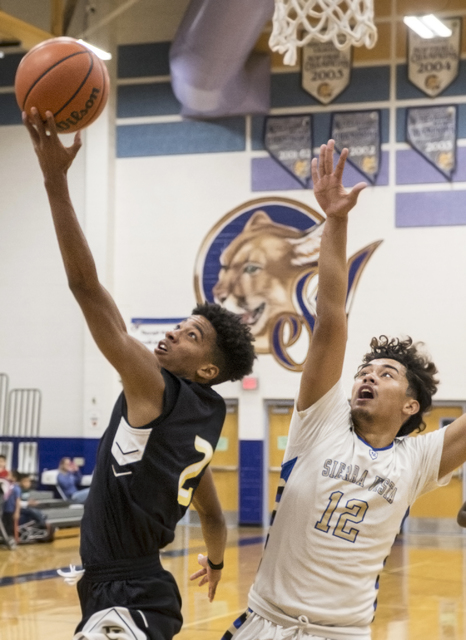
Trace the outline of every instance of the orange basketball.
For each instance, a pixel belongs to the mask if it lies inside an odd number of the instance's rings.
[[[97,55],[83,44],[70,37],[58,37],[43,42],[31,49],[22,59],[17,70],[15,80],[15,94],[20,109],[28,113],[32,107],[36,107],[45,122],[45,112],[49,109],[53,114],[59,133],[72,133],[89,125],[101,114],[107,102],[109,90],[109,77],[105,64]]]

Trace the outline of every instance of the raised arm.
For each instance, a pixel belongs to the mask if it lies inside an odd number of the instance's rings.
[[[440,479],[453,471],[466,462],[466,415],[465,413],[445,428],[444,441],[443,448],[438,477]],[[466,524],[466,516],[464,520]],[[460,526],[466,526],[465,524]]]
[[[203,568],[192,575],[189,579],[193,580],[200,578],[199,586],[208,583],[208,595],[210,602],[214,600],[217,585],[223,575],[221,570],[213,570],[208,563],[208,558],[214,566],[223,564],[224,553],[227,536],[227,531],[225,521],[213,480],[212,471],[207,468],[193,497],[193,505],[198,513],[200,518],[203,536],[207,549],[207,556],[199,555],[198,562]]]
[[[319,262],[319,279],[316,312],[316,321],[300,384],[297,408],[301,411],[312,405],[334,386],[341,376],[345,351],[347,330],[346,303],[348,280],[346,254],[348,213],[356,204],[359,194],[367,185],[363,182],[356,184],[348,194],[342,184],[342,177],[348,151],[343,149],[335,169],[333,163],[334,141],[330,140],[327,145],[321,145],[319,160],[314,158],[312,162],[312,174],[315,197],[326,215],[324,230],[322,235]]]
[[[99,281],[94,260],[78,221],[70,198],[67,179],[67,172],[82,145],[79,131],[75,136],[73,144],[66,148],[59,139],[52,114],[48,112],[45,126],[37,111],[33,108],[31,118],[23,112],[23,121],[29,132],[43,175],[57,237],[70,289],[80,306],[95,341],[102,353],[117,370],[121,377],[128,406],[129,423],[134,427],[143,426],[158,416],[162,411],[164,383],[157,357],[143,345],[128,335],[125,324],[113,299]]]

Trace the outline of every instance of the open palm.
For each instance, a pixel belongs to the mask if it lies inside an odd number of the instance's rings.
[[[341,217],[345,217],[351,209],[355,206],[360,192],[367,186],[365,182],[357,183],[348,193],[342,183],[342,176],[348,153],[348,149],[343,149],[337,164],[333,168],[334,141],[330,139],[327,144],[321,146],[320,150],[319,159],[313,158],[311,168],[315,196],[319,204],[327,216]]]

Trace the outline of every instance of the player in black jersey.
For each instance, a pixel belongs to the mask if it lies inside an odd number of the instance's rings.
[[[181,597],[174,579],[160,564],[159,550],[174,539],[174,527],[192,501],[199,514],[208,554],[199,561],[202,567],[193,577],[208,585],[208,595],[212,602],[221,574],[226,536],[226,528],[208,464],[218,441],[225,415],[225,401],[212,389],[212,385],[228,380],[238,380],[251,371],[254,358],[251,334],[235,315],[216,305],[198,305],[193,312],[161,341],[153,353],[128,334],[123,320],[112,298],[99,282],[94,261],[73,209],[68,190],[67,172],[81,146],[79,132],[70,147],[63,146],[58,137],[52,114],[48,111],[46,123],[42,122],[36,109],[29,118],[23,113],[23,121],[28,130],[42,170],[56,232],[70,288],[81,308],[93,337],[103,354],[120,374],[124,390],[115,405],[108,427],[99,444],[96,466],[81,526],[81,555],[85,572],[78,585],[83,618],[76,630],[75,640],[94,640],[102,638],[168,640],[181,630]]]

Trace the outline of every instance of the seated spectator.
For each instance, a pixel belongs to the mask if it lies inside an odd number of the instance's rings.
[[[38,505],[37,501],[30,498],[30,494],[32,485],[32,481],[29,474],[22,474],[17,472],[15,475],[19,492],[20,509],[19,512],[19,527],[25,524],[32,521],[40,528],[45,530],[49,534],[40,541],[51,542],[54,537],[54,528],[47,520],[45,514],[35,507]]]
[[[7,470],[6,465],[6,456],[2,454],[0,454],[0,478],[7,479],[11,478],[10,477],[10,472]]]
[[[89,488],[79,489],[79,485],[82,479],[82,475],[77,465],[70,458],[66,457],[61,459],[59,466],[59,471],[57,477],[57,482],[60,487],[67,498],[73,502],[81,504],[84,504],[89,492]]]

